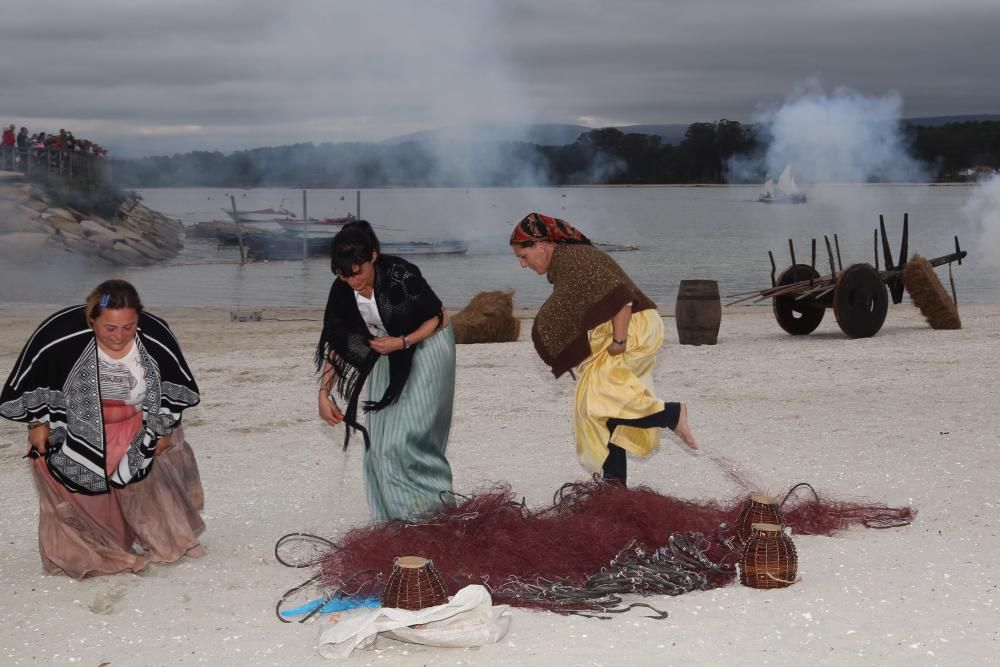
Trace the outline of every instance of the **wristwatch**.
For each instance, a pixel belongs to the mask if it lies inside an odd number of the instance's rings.
[[[625,346],[627,341],[626,339],[618,339],[613,337],[612,339],[613,343],[620,345]]]

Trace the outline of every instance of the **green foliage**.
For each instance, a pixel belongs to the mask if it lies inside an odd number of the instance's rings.
[[[906,128],[914,154],[926,163],[934,165],[938,172],[936,176],[938,180],[952,180],[958,178],[960,170],[982,166],[1000,168],[1000,121],[950,123],[934,127],[917,126]]]
[[[116,182],[123,187],[213,186],[218,187],[443,187],[616,184],[726,183],[729,158],[738,157],[750,164],[768,148],[754,127],[725,119],[713,122],[691,124],[679,145],[665,144],[659,136],[621,132],[611,127],[583,133],[571,144],[554,146],[517,142],[488,142],[445,145],[414,141],[392,144],[346,143],[303,144],[239,151],[229,154],[201,151],[179,155],[112,161]],[[907,131],[915,157],[938,168],[944,178],[962,168],[978,165],[1000,166],[1000,122],[973,122],[931,127],[908,127]],[[742,177],[764,177],[751,167]]]

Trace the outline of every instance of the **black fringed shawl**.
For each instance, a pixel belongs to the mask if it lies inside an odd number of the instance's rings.
[[[346,429],[344,445],[346,450],[352,428],[362,432],[366,448],[370,446],[368,431],[356,421],[360,394],[365,381],[380,356],[368,343],[373,338],[359,311],[354,291],[344,280],[335,279],[331,287],[324,315],[324,325],[315,358],[318,372],[322,370],[323,362],[328,360],[337,376],[336,389],[348,402],[344,415]],[[375,262],[374,300],[388,335],[399,336],[410,334],[430,318],[437,317],[443,323],[443,305],[424,279],[416,266],[399,257],[379,255]],[[394,403],[399,397],[409,376],[416,345],[389,354],[389,384],[379,401],[365,401],[364,412],[378,411]]]
[[[105,468],[105,439],[98,374],[98,357],[95,337],[86,320],[85,306],[79,305],[57,312],[40,325],[27,342],[0,394],[0,416],[18,422],[45,422],[51,430],[51,441],[46,458],[47,467],[53,477],[71,491],[91,495],[107,493],[110,486],[121,487],[144,478],[151,469],[157,439],[167,433],[180,421],[183,409],[199,404],[198,388],[174,337],[165,321],[145,312],[140,314],[135,342],[146,377],[146,394],[142,405],[143,423],[117,468],[108,474]]]

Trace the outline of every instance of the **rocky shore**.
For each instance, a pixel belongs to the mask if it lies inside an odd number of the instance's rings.
[[[136,199],[127,199],[110,220],[82,213],[71,208],[58,206],[43,188],[26,181],[20,173],[0,172],[0,257],[27,260],[58,257],[60,253],[70,253],[121,266],[140,266],[152,264],[174,257],[183,246],[183,228],[181,223],[150,209]]]

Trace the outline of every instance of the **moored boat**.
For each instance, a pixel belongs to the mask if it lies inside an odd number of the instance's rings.
[[[789,165],[783,170],[776,184],[770,178],[765,182],[763,191],[758,198],[758,202],[769,203],[806,203],[807,199],[806,195],[800,191],[791,172],[791,166]]]
[[[257,260],[273,260],[302,259],[304,254],[308,257],[324,257],[329,255],[331,242],[335,233],[306,233],[288,231],[280,233],[249,235],[244,239],[249,256]],[[468,250],[467,242],[456,240],[428,240],[424,241],[390,241],[381,243],[382,252],[391,255],[417,255],[465,254]]]

